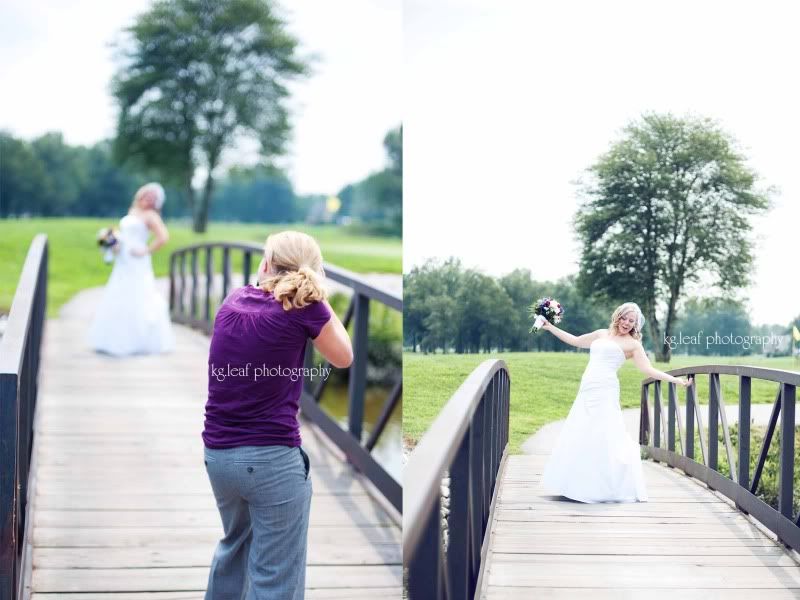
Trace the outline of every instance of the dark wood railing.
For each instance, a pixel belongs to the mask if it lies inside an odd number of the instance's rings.
[[[327,381],[321,378],[318,382],[305,381],[301,401],[302,414],[315,423],[344,453],[351,464],[365,475],[398,511],[402,511],[402,487],[371,454],[402,396],[402,374],[400,368],[396,374],[395,381],[387,395],[376,423],[365,440],[363,432],[369,340],[369,310],[371,301],[376,301],[402,313],[402,296],[374,287],[357,274],[330,264],[324,264],[324,270],[328,278],[350,288],[352,292],[350,303],[342,320],[345,327],[353,324],[352,335],[354,358],[349,370],[348,383],[348,426],[346,431],[320,407]],[[170,309],[173,321],[197,328],[208,334],[213,330],[214,302],[221,303],[231,289],[233,281],[232,255],[241,253],[243,283],[249,283],[257,268],[264,250],[262,245],[245,243],[210,242],[188,246],[174,251],[170,257]],[[313,344],[309,341],[306,347],[305,366],[312,367]],[[201,255],[204,263],[201,277],[199,266]],[[215,286],[215,279],[221,279],[221,286]],[[214,267],[220,265],[219,274]],[[324,367],[331,366],[325,360]],[[215,294],[217,287],[221,293]]]
[[[730,498],[740,510],[751,515],[774,533],[788,546],[800,551],[800,517],[793,514],[796,388],[800,383],[800,373],[766,368],[724,365],[702,365],[668,371],[675,376],[693,376],[707,373],[709,383],[707,441],[704,437],[704,427],[697,397],[696,384],[686,388],[685,423],[683,423],[676,384],[669,383],[667,414],[664,414],[660,380],[644,379],[641,389],[640,443],[650,458],[680,469]],[[777,390],[769,421],[752,478],[750,472],[750,419],[752,379],[776,382]],[[780,439],[778,485],[778,506],[777,510],[756,495],[772,439],[780,420]],[[738,376],[739,400],[738,452],[734,452],[727,419],[719,375]],[[728,466],[728,474],[720,473],[718,457],[720,420]],[[695,430],[698,434],[702,464],[695,460]],[[652,419],[650,415],[650,391],[653,387]],[[676,451],[676,430],[681,451]]]
[[[27,515],[28,480],[33,441],[33,421],[37,395],[40,352],[45,318],[48,258],[48,239],[43,233],[34,238],[27,255],[12,303],[5,332],[0,343],[0,600],[13,600],[22,596],[21,579]]]
[[[487,360],[474,370],[447,403],[414,450],[404,472],[403,549],[404,561],[408,577],[408,593],[411,600],[445,599],[472,600],[480,584],[488,543],[487,528],[496,499],[496,481],[506,457],[509,432],[510,379],[506,363],[501,360]],[[442,478],[449,472],[449,511],[447,517],[447,541],[445,545],[442,511]]]

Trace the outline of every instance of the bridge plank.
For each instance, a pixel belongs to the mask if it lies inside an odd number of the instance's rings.
[[[536,599],[555,600],[640,600],[644,598],[651,600],[705,600],[716,598],[723,600],[796,600],[798,596],[795,589],[756,589],[757,595],[750,589],[736,589],[728,588],[680,589],[678,594],[675,589],[663,589],[647,586],[636,588],[553,588],[535,587]],[[492,586],[484,597],[488,600],[531,600],[531,588],[523,587],[519,588],[513,587]]]
[[[204,592],[200,591],[194,592],[136,592],[128,593],[122,592],[100,593],[71,593],[67,594],[53,593],[33,594],[32,600],[204,600]],[[306,590],[306,600],[375,600],[375,598],[401,598],[402,592],[400,587],[382,587],[380,588],[311,588]]]
[[[36,592],[117,592],[156,591],[201,591],[205,589],[208,577],[208,567],[186,568],[172,567],[147,569],[134,568],[128,569],[61,569],[39,568],[33,573],[33,587]],[[398,586],[401,567],[397,565],[329,566],[309,565],[307,572],[307,588],[357,588],[361,587],[390,588]]]
[[[196,592],[150,592],[126,593],[122,592],[104,593],[36,593],[32,595],[32,600],[204,600],[204,591]],[[305,600],[373,600],[377,598],[383,598],[392,599],[401,597],[402,591],[400,587],[385,587],[381,588],[316,588],[306,589]]]
[[[535,598],[706,598],[711,597],[740,598],[800,598],[800,568],[794,556],[728,502],[680,472],[648,461],[643,462],[650,502],[584,504],[548,494],[540,484],[546,455],[510,456],[502,480],[493,520],[481,598],[488,600]]]
[[[173,600],[203,597],[213,551],[223,531],[203,462],[202,432],[206,382],[208,338],[184,327],[174,326],[179,346],[174,354],[120,359],[94,354],[81,343],[84,323],[81,319],[61,317],[47,322],[36,421],[36,489],[32,512],[32,597],[36,600],[102,600]],[[303,448],[311,457],[313,489],[309,534],[307,599],[400,597],[403,580],[399,525],[370,494],[366,484],[310,423],[302,423]]]

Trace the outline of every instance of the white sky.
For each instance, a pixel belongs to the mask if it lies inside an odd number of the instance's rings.
[[[297,193],[332,193],[386,165],[382,141],[386,132],[401,122],[402,17],[401,0],[348,0],[336,3],[311,0],[285,0],[280,5],[285,8],[293,32],[300,38],[304,52],[320,55],[313,77],[294,87],[294,137],[287,165]],[[114,134],[115,110],[107,88],[114,69],[109,43],[132,18],[149,7],[149,0],[15,0],[1,3],[0,15],[0,127],[27,139],[51,130],[61,130],[70,144],[90,144]],[[253,162],[252,150],[244,149],[229,159],[239,162]]]
[[[572,182],[608,147],[626,123],[649,110],[696,114],[717,119],[739,142],[765,184],[780,187],[773,211],[759,221],[755,285],[746,292],[756,305],[753,322],[785,323],[800,312],[800,283],[797,258],[800,233],[800,172],[797,149],[800,138],[800,82],[796,76],[800,42],[797,32],[799,5],[786,2],[629,2],[613,1],[533,2],[501,0],[405,0],[404,9],[404,271],[430,257],[456,256],[489,274],[500,275],[519,267],[530,268],[537,279],[553,279],[577,271],[578,250],[570,225],[578,200]],[[533,257],[544,248],[549,253],[546,262]]]

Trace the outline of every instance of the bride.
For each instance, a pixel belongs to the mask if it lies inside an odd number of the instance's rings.
[[[624,303],[614,311],[608,330],[602,329],[579,336],[572,335],[547,322],[542,327],[564,342],[573,346],[590,349],[589,362],[583,374],[578,393],[543,472],[542,485],[557,494],[586,503],[647,501],[648,497],[643,476],[639,444],[631,439],[626,430],[620,405],[620,393],[617,370],[630,357],[638,369],[648,377],[687,386],[692,384],[691,378],[678,378],[653,368],[641,343],[644,316],[636,303]]]
[[[168,303],[157,290],[150,256],[168,241],[168,231],[159,214],[165,199],[165,192],[159,183],[148,183],[137,191],[127,215],[120,220],[118,242],[114,247],[116,254],[115,263],[88,331],[88,343],[94,350],[118,356],[167,352],[174,349],[175,340],[170,321]],[[148,245],[150,231],[156,238]]]

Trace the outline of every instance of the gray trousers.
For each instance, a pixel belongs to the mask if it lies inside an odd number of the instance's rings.
[[[217,545],[211,565],[205,600],[304,600],[308,524],[312,491],[308,457],[300,447],[275,446],[246,446],[224,449],[204,449],[204,461],[222,521],[224,536]]]

